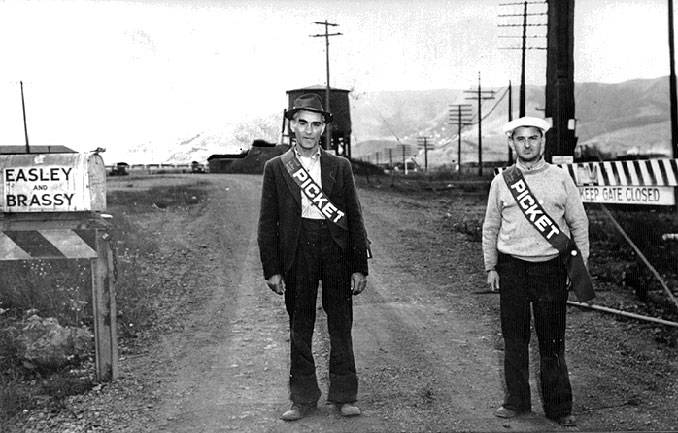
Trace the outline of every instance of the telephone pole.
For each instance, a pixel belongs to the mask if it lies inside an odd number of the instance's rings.
[[[425,156],[424,172],[427,173],[427,162],[428,144],[428,140],[433,137],[427,136],[419,136],[418,138],[419,142],[419,146],[424,148],[424,158]]]
[[[457,135],[458,141],[457,173],[461,173],[461,131],[463,126],[471,125],[471,111],[472,109],[471,104],[451,104],[449,108],[450,113],[449,122],[452,125],[458,125],[458,131]]]
[[[522,17],[522,24],[501,24],[497,27],[508,28],[522,27],[522,36],[514,35],[503,35],[498,37],[503,38],[522,38],[522,43],[520,47],[510,46],[512,47],[502,47],[499,49],[521,50],[521,79],[519,101],[519,117],[525,116],[526,106],[526,96],[525,98],[526,88],[525,80],[526,72],[526,50],[545,50],[548,48],[541,46],[527,46],[527,38],[534,39],[544,38],[546,36],[540,35],[527,35],[527,27],[543,27],[548,25],[544,23],[528,23],[528,16],[546,16],[547,12],[528,13],[528,5],[537,4],[546,5],[546,1],[528,1],[505,3],[501,3],[500,6],[523,6],[523,11],[519,14],[502,14],[497,16],[500,18],[507,18]]]
[[[30,153],[29,141],[28,136],[27,130],[26,115],[24,99],[23,84],[22,80],[20,82],[21,97],[22,105],[23,120],[25,137],[25,142],[26,154]]]
[[[546,160],[551,163],[553,155],[566,156],[573,156],[577,140],[575,132],[574,65],[574,30],[574,0],[548,0],[548,46],[546,76],[545,109],[545,117],[552,119],[552,128],[546,133],[547,147],[545,153]]]
[[[512,112],[513,108],[512,101],[512,84],[510,80],[509,79],[508,90],[508,120],[509,122],[513,120],[512,117]],[[509,166],[513,164],[513,159],[512,150],[510,145],[507,145],[508,149],[508,164]]]
[[[669,78],[670,90],[671,142],[672,152],[674,158],[678,157],[678,112],[676,90],[675,55],[674,39],[673,10],[673,0],[668,0],[668,26],[669,48],[670,72]]]
[[[494,99],[494,90],[487,90],[483,91],[481,87],[481,79],[480,72],[478,72],[478,86],[477,91],[469,90],[463,92],[468,93],[477,93],[476,96],[464,98],[468,100],[477,100],[478,106],[477,105],[478,128],[478,175],[482,177],[482,111],[482,100],[487,100]]]
[[[404,174],[408,176],[408,168],[406,158],[406,151],[408,154],[411,153],[411,145],[407,144],[403,144],[401,143],[398,145],[401,149]]]
[[[313,22],[316,24],[324,25],[324,33],[322,34],[311,35],[310,37],[325,37],[326,69],[326,79],[325,102],[325,109],[327,112],[331,112],[330,101],[330,79],[329,56],[329,37],[334,36],[342,35],[342,33],[328,33],[328,26],[336,27],[340,24],[330,23],[326,20],[322,22]],[[331,134],[331,122],[326,125],[326,142],[325,149],[332,149]]]

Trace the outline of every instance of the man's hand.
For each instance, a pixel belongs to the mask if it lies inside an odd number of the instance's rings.
[[[351,281],[351,287],[353,295],[357,295],[361,293],[366,287],[367,280],[365,275],[359,272],[357,272],[352,274]]]
[[[499,282],[499,276],[496,270],[491,270],[487,272],[487,282],[490,287],[490,290],[494,292],[499,290],[500,289]]]
[[[285,283],[281,274],[277,274],[270,277],[266,282],[269,288],[274,292],[279,295],[283,295],[285,291]]]

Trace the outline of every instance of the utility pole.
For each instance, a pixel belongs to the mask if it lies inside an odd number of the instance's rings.
[[[670,85],[670,105],[671,127],[671,141],[672,153],[674,158],[678,157],[678,105],[676,91],[675,57],[674,36],[673,13],[673,0],[668,0],[668,29],[669,45],[670,67],[669,83]]]
[[[472,109],[471,104],[451,104],[449,108],[450,113],[449,122],[452,125],[457,125],[458,127],[457,137],[458,141],[458,148],[457,171],[459,175],[461,172],[461,131],[463,126],[471,125],[471,111]]]
[[[20,83],[21,97],[22,105],[23,121],[25,137],[25,142],[26,154],[31,153],[30,150],[27,129],[26,115],[24,98],[23,87],[23,83],[21,80]]]
[[[399,146],[401,147],[402,153],[402,158],[404,173],[406,175],[408,175],[408,169],[406,159],[406,150],[410,151],[409,150],[409,145],[400,143]]]
[[[574,65],[574,0],[548,0],[548,24],[547,41],[548,45],[546,77],[545,108],[545,116],[552,118],[552,128],[546,133],[546,141],[550,144],[546,147],[545,158],[550,163],[553,155],[566,156],[573,156],[577,140],[575,133]]]
[[[424,158],[425,156],[424,172],[427,173],[427,162],[428,144],[428,140],[433,137],[425,136],[419,136],[418,138],[419,142],[419,146],[424,148]]]
[[[494,90],[487,90],[483,91],[481,87],[481,81],[480,72],[478,72],[478,84],[477,95],[473,97],[468,97],[464,99],[468,99],[477,100],[478,104],[477,108],[478,126],[478,175],[482,178],[482,107],[482,100],[494,99]],[[467,93],[474,93],[475,91],[469,90],[463,92]]]
[[[508,120],[510,123],[513,119],[512,118],[512,84],[510,80],[509,79],[508,90]],[[511,166],[513,163],[513,156],[511,146],[507,144],[508,150],[508,166]]]
[[[522,36],[512,35],[503,35],[498,37],[503,38],[522,38],[522,43],[520,47],[510,46],[512,47],[502,47],[499,49],[508,49],[513,50],[520,49],[522,53],[521,58],[521,80],[519,100],[519,117],[525,116],[526,108],[526,86],[525,82],[526,70],[526,50],[546,50],[546,47],[538,46],[527,46],[526,40],[529,38],[533,39],[544,38],[543,35],[527,35],[527,27],[542,27],[548,25],[544,23],[528,23],[528,16],[546,16],[547,12],[528,13],[528,4],[538,4],[545,5],[546,1],[524,1],[522,2],[501,3],[500,6],[523,6],[523,11],[519,14],[504,14],[498,15],[499,18],[522,17],[522,24],[501,24],[497,27],[522,27]]]
[[[393,164],[392,149],[390,148],[388,149],[389,159],[389,169],[392,170],[393,170]]]
[[[328,33],[328,26],[336,27],[340,24],[330,23],[326,20],[323,22],[313,22],[316,24],[324,25],[325,32],[322,34],[311,35],[310,37],[324,37],[325,39],[326,51],[325,49],[326,57],[326,78],[325,101],[325,109],[328,113],[331,111],[330,102],[330,79],[329,56],[329,37],[334,36],[342,35],[342,33]],[[325,149],[332,149],[332,140],[331,142],[332,133],[331,122],[326,125],[326,138]]]

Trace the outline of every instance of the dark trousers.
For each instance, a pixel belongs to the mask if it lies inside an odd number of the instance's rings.
[[[572,405],[572,394],[565,357],[565,335],[567,290],[566,285],[566,269],[559,258],[539,263],[526,262],[508,255],[500,254],[497,269],[500,279],[500,294],[501,326],[505,344],[504,372],[507,390],[504,407],[519,411],[531,410],[531,402],[529,380],[529,361],[528,348],[530,337],[530,304],[534,318],[534,325],[538,340],[540,357],[540,381],[543,405],[546,416],[550,418],[558,418],[571,413]]]
[[[312,349],[312,339],[315,321],[317,293],[320,279],[322,282],[322,307],[326,314],[330,340],[329,383],[328,401],[336,403],[356,402],[358,385],[354,357],[351,332],[353,316],[350,275],[345,254],[332,239],[325,220],[303,219],[298,248],[296,254],[296,262],[290,275],[286,275],[286,287],[285,300],[290,323],[290,335],[291,361],[289,383],[289,396],[291,401],[298,404],[316,404],[321,394],[318,386]]]

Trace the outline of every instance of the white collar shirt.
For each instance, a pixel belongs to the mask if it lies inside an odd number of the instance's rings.
[[[294,151],[303,168],[306,170],[317,185],[322,188],[321,170],[320,157],[321,153],[320,148],[311,157],[302,156],[295,147]],[[301,214],[302,218],[317,219],[325,219],[325,217],[322,213],[303,192],[300,192],[301,196]]]
[[[516,166],[523,172],[527,172],[540,169],[546,165],[546,160],[542,157],[541,156],[540,160],[530,167],[528,167],[520,161],[518,159],[516,162]]]

